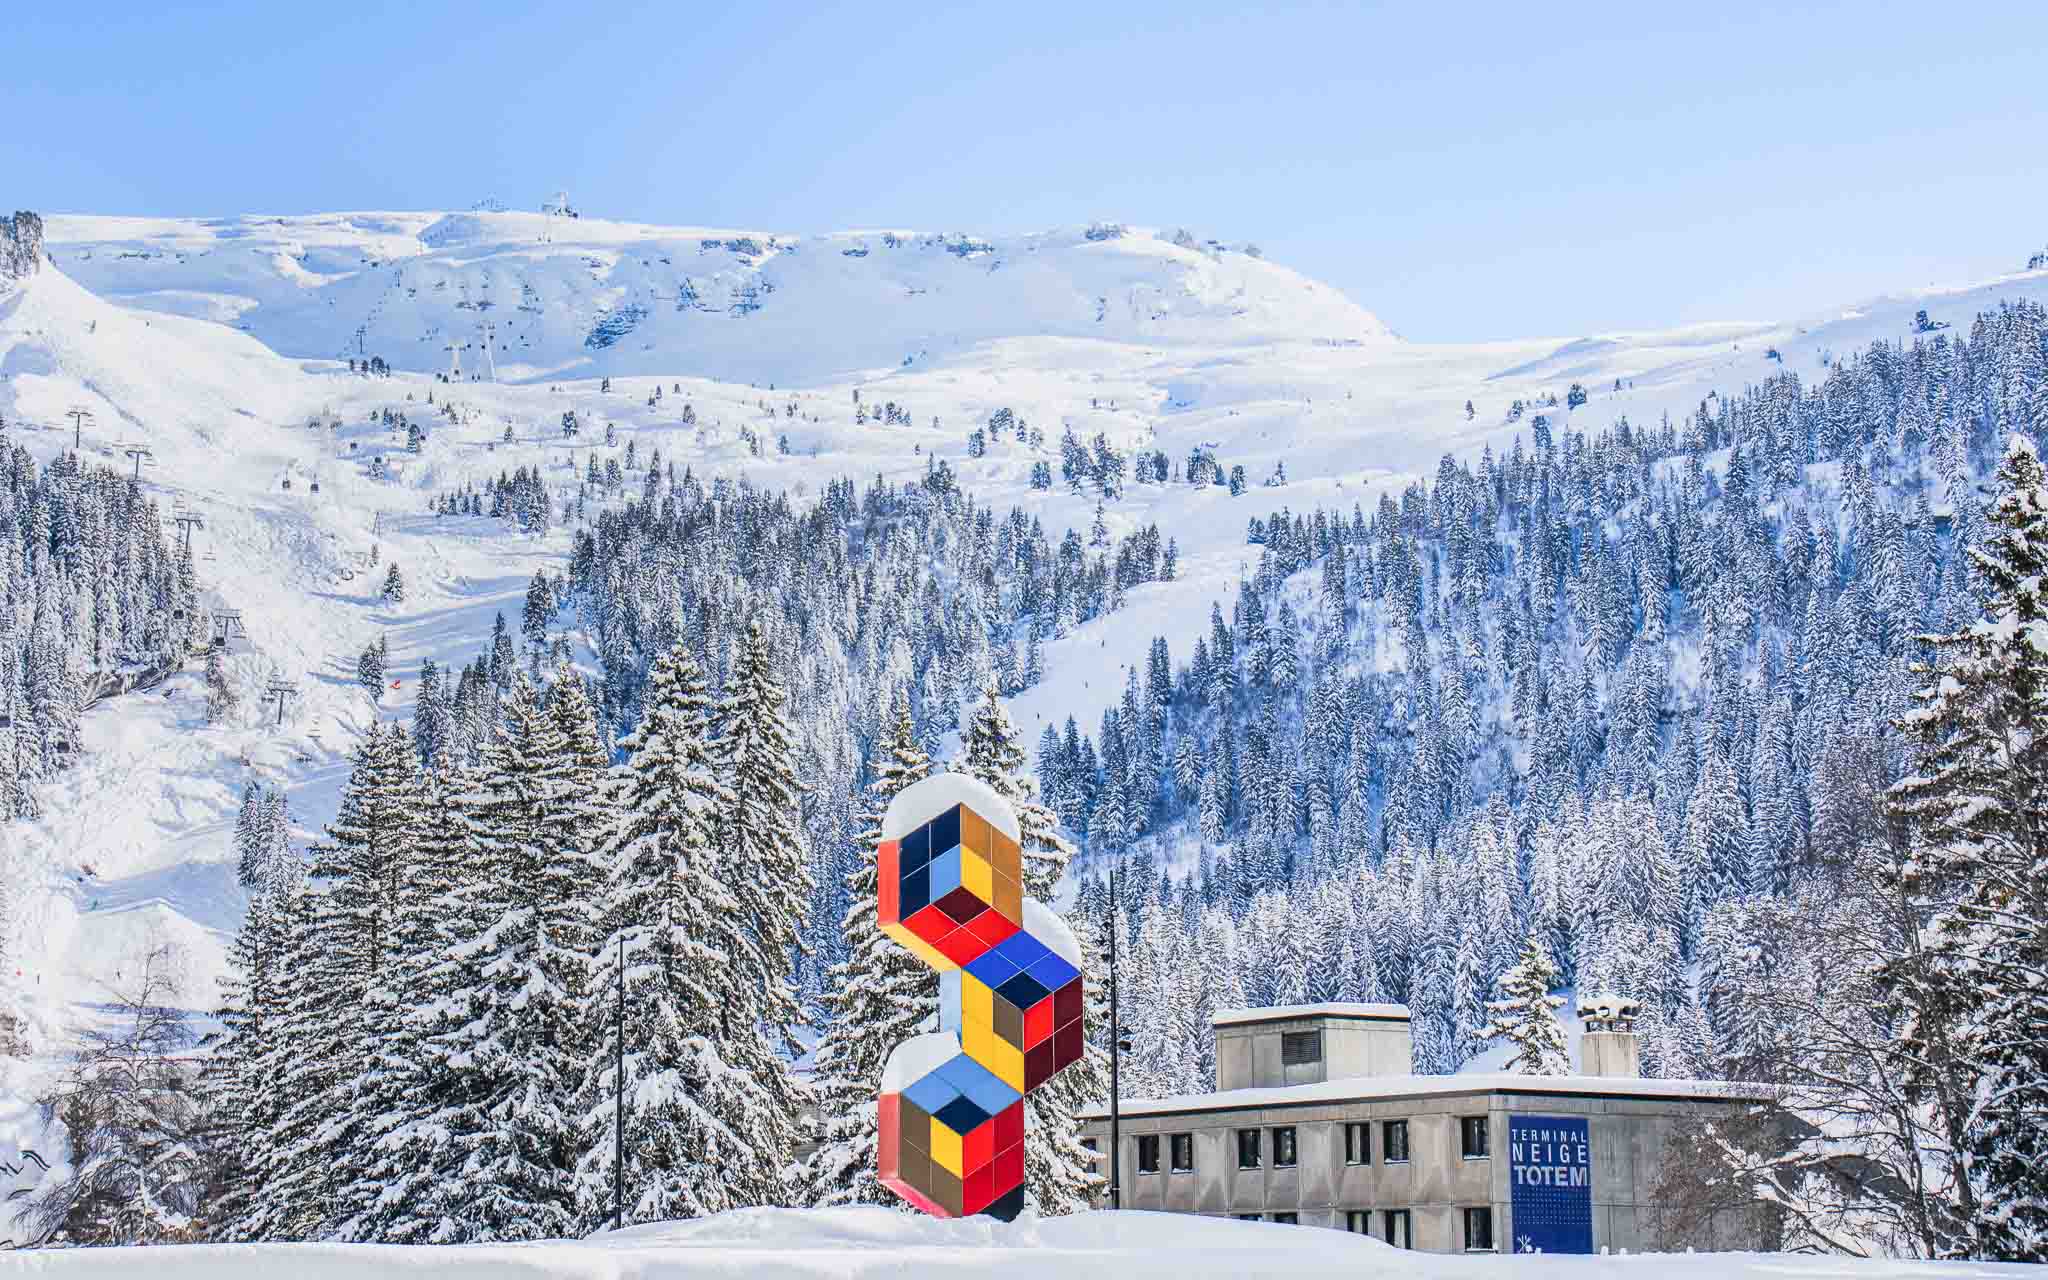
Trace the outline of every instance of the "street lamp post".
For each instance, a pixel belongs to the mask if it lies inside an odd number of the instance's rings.
[[[625,937],[622,929],[618,946],[617,1016],[615,1050],[615,1229],[623,1228],[624,1163],[625,1159],[624,1051],[625,993]]]
[[[1122,1046],[1119,1004],[1117,934],[1120,908],[1118,862],[1112,861],[1109,871],[1109,981],[1111,1032],[1110,1167],[1111,1184],[1110,1208],[1121,1209],[1121,1165],[1119,1068]]]

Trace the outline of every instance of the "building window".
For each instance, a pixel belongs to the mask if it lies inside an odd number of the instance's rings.
[[[1362,1122],[1345,1123],[1345,1160],[1347,1165],[1365,1165],[1370,1163],[1369,1124]]]
[[[1387,1243],[1397,1248],[1408,1249],[1413,1248],[1410,1226],[1410,1211],[1405,1209],[1387,1210],[1383,1213],[1384,1238]]]
[[[1489,1158],[1488,1129],[1488,1119],[1484,1116],[1461,1117],[1460,1123],[1462,1155],[1466,1160]]]
[[[1191,1172],[1195,1169],[1193,1138],[1191,1133],[1171,1134],[1170,1145],[1171,1169],[1175,1172]]]
[[[1137,1152],[1138,1172],[1142,1174],[1154,1174],[1160,1171],[1160,1138],[1158,1134],[1138,1135],[1136,1140]]]
[[[1463,1210],[1465,1237],[1465,1247],[1468,1252],[1490,1252],[1494,1249],[1491,1207],[1469,1207]]]
[[[1357,1234],[1370,1234],[1370,1210],[1347,1210],[1345,1220],[1345,1231]]]
[[[1258,1213],[1240,1213],[1235,1216],[1237,1220],[1251,1222],[1263,1221],[1263,1216]]]
[[[1098,1140],[1092,1137],[1082,1138],[1082,1144],[1085,1149],[1091,1153],[1098,1153]]]
[[[1273,1132],[1274,1164],[1275,1168],[1291,1168],[1297,1164],[1297,1129],[1292,1126],[1274,1128]]]
[[[1238,1130],[1238,1168],[1243,1169],[1255,1169],[1261,1166],[1261,1131],[1257,1129]]]
[[[1409,1160],[1408,1125],[1406,1120],[1384,1121],[1382,1143],[1383,1161],[1388,1164],[1405,1163]]]
[[[1323,1060],[1321,1031],[1283,1033],[1281,1040],[1282,1066],[1295,1066],[1316,1064]]]
[[[1277,1212],[1272,1215],[1272,1221],[1277,1224],[1298,1225],[1298,1214],[1294,1212]]]

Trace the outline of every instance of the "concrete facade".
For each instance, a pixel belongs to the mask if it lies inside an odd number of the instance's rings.
[[[1506,1143],[1512,1114],[1586,1118],[1590,1143],[1593,1249],[1762,1248],[1770,1244],[1754,1221],[1715,1218],[1706,1239],[1663,1239],[1651,1195],[1668,1142],[1680,1122],[1750,1106],[1756,1097],[1729,1085],[1616,1077],[1413,1076],[1404,1057],[1395,1070],[1329,1074],[1362,1062],[1389,1068],[1390,1031],[1369,1028],[1332,1056],[1325,1080],[1301,1080],[1279,1064],[1277,1042],[1283,1031],[1366,1020],[1340,1012],[1291,1010],[1269,1019],[1218,1017],[1218,1076],[1224,1076],[1224,1043],[1251,1040],[1228,1077],[1283,1081],[1175,1099],[1124,1102],[1121,1119],[1123,1204],[1127,1208],[1224,1216],[1291,1215],[1302,1225],[1357,1229],[1388,1239],[1390,1213],[1407,1215],[1410,1248],[1443,1252],[1467,1250],[1465,1209],[1489,1208],[1493,1251],[1513,1251],[1516,1242]],[[1461,1121],[1469,1117],[1486,1119],[1487,1154],[1466,1155]],[[1346,1125],[1368,1125],[1365,1160],[1347,1160]],[[1258,1131],[1259,1167],[1240,1167],[1239,1132]],[[1388,1123],[1406,1126],[1407,1160],[1387,1160]],[[1107,1155],[1107,1113],[1085,1116],[1084,1133]],[[1276,1165],[1282,1130],[1291,1130],[1296,1154],[1291,1166]],[[1175,1168],[1175,1135],[1186,1135],[1193,1167]],[[1141,1171],[1141,1145],[1156,1138],[1157,1171]]]

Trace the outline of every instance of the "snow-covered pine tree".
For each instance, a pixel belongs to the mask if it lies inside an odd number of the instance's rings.
[[[1514,1049],[1507,1066],[1508,1071],[1529,1075],[1568,1075],[1571,1069],[1565,1031],[1557,1015],[1565,998],[1549,994],[1560,976],[1539,934],[1533,932],[1525,941],[1517,963],[1496,980],[1499,999],[1486,1003],[1492,1019],[1477,1035],[1484,1041],[1506,1040]]]
[[[828,1021],[814,1053],[816,1107],[821,1119],[820,1143],[806,1162],[804,1197],[809,1204],[898,1203],[898,1198],[877,1180],[877,1093],[888,1054],[898,1043],[922,1031],[937,1011],[937,980],[931,969],[882,932],[879,925],[877,852],[884,812],[898,793],[932,773],[931,761],[918,746],[906,694],[898,692],[867,788],[859,860],[847,876],[848,904],[840,926],[848,959],[832,968],[824,1001]]]
[[[406,589],[404,578],[395,559],[390,565],[381,590],[381,599],[388,604],[402,603],[405,599]]]
[[[374,1042],[388,1030],[373,1014],[369,998],[389,964],[397,887],[409,873],[420,801],[416,757],[401,727],[386,732],[373,727],[359,747],[328,840],[313,847],[307,872],[313,882],[269,904],[275,1013],[262,1023],[262,1040],[252,1042],[246,1108],[259,1120],[244,1158],[250,1188],[228,1233],[238,1239],[308,1239],[328,1234],[337,1219],[343,1190],[361,1175],[366,1156],[353,1100],[370,1067]],[[266,940],[253,938],[240,950],[249,952]]]
[[[482,878],[491,865],[478,859],[484,840],[476,817],[482,788],[475,770],[455,768],[429,779],[410,881],[402,890],[396,933],[395,1015],[376,1050],[374,1097],[386,1108],[372,1117],[375,1134],[354,1217],[342,1232],[353,1239],[430,1244],[462,1238],[462,1227],[449,1214],[445,1189],[463,1178],[461,1159],[444,1118],[461,1100],[453,1087],[464,1078],[447,1059],[445,1047],[470,1017],[466,993],[481,981],[469,952],[485,924],[478,906],[493,890]]]
[[[387,667],[387,654],[386,641],[381,639],[368,645],[359,656],[356,669],[358,683],[370,696],[373,702],[381,699]]]
[[[606,935],[597,955],[590,996],[592,1048],[575,1099],[581,1150],[576,1172],[576,1203],[586,1230],[613,1221],[620,964],[624,960],[626,1139],[623,1216],[626,1223],[699,1216],[739,1205],[719,1171],[725,1152],[745,1146],[762,1118],[752,1113],[764,1100],[747,1080],[723,1069],[714,1038],[721,1012],[712,985],[725,957],[710,945],[719,918],[738,906],[716,878],[712,835],[718,815],[734,799],[717,778],[709,736],[711,705],[700,668],[680,644],[657,658],[645,693],[643,719],[620,743],[628,755],[613,777],[610,802],[615,815],[606,846],[611,864],[602,917]]]
[[[1957,632],[1929,638],[1937,659],[1916,669],[1929,679],[1916,707],[1899,724],[1919,742],[1916,770],[1892,789],[1891,810],[1911,825],[1915,848],[1905,876],[1908,891],[1930,919],[1928,951],[1920,964],[1901,976],[1947,1007],[1978,1009],[1972,1041],[1961,1048],[1974,1074],[1973,1175],[1979,1182],[1978,1247],[1988,1256],[2048,1261],[2048,1016],[2048,794],[2048,534],[2048,477],[2029,438],[2011,434],[1996,477],[1997,496],[1984,518],[1981,540],[1969,550],[1983,594],[1981,618]],[[1933,1050],[1916,1026],[1902,1039],[1902,1052],[1924,1060]]]
[[[346,1002],[325,1029],[328,1045],[315,1049],[337,1066],[340,1087],[326,1100],[331,1111],[303,1157],[324,1162],[323,1233],[348,1230],[344,1224],[380,1193],[365,1177],[387,1116],[388,1050],[402,1013],[402,978],[408,942],[401,929],[418,876],[416,846],[425,797],[416,754],[403,726],[369,730],[327,841],[314,847],[310,873],[324,882],[312,923]]]
[[[246,892],[254,893],[263,880],[262,811],[264,789],[252,779],[246,783],[235,824],[234,845],[237,856],[237,880]]]
[[[1090,952],[1095,936],[1090,921],[1069,920],[1083,948],[1085,974],[1097,975],[1097,981],[1085,982],[1084,1023],[1087,1053],[1026,1097],[1026,1180],[1029,1196],[1042,1214],[1055,1215],[1083,1210],[1102,1177],[1095,1171],[1091,1153],[1080,1144],[1079,1111],[1107,1098],[1107,1054],[1098,1041],[1107,1034],[1103,955]],[[1009,801],[1020,823],[1024,894],[1050,906],[1074,849],[1059,831],[1058,818],[1038,800],[1036,789],[1024,772],[1026,756],[992,686],[986,687],[965,735],[963,769]]]
[[[442,761],[444,748],[450,738],[452,714],[447,690],[444,686],[440,667],[431,659],[424,659],[421,664],[416,691],[413,725],[413,738],[424,767],[432,769]]]
[[[266,791],[252,782],[246,790],[235,834],[239,880],[249,898],[244,920],[228,950],[228,973],[222,980],[223,1002],[216,1015],[222,1027],[203,1072],[212,1146],[223,1164],[216,1178],[219,1196],[208,1211],[215,1235],[233,1239],[232,1226],[249,1212],[259,1148],[266,1143],[278,1118],[275,1091],[266,1086],[290,980],[283,967],[294,907],[303,885],[303,868],[286,843],[285,801],[280,793]]]
[[[577,875],[589,866],[578,843],[558,844],[573,822],[592,822],[597,796],[573,794],[570,782],[580,773],[570,744],[526,677],[514,671],[504,709],[504,730],[485,750],[476,805],[480,886],[472,904],[475,920],[456,953],[471,965],[475,983],[455,996],[466,1004],[470,1019],[435,1039],[449,1066],[451,1103],[442,1114],[451,1145],[449,1157],[462,1174],[440,1186],[438,1211],[450,1224],[445,1238],[459,1240],[522,1240],[570,1234],[577,1228],[572,1172],[580,1150],[570,1098],[584,1070],[587,1015],[583,1002],[593,939],[590,925],[597,887]]]
[[[717,1052],[724,1069],[752,1077],[746,1115],[720,1116],[730,1124],[755,1123],[745,1143],[726,1152],[724,1171],[728,1192],[738,1203],[780,1203],[789,1196],[786,1174],[797,1138],[798,1088],[787,1070],[802,1012],[791,980],[813,886],[798,800],[802,785],[797,777],[791,731],[784,714],[786,696],[767,631],[758,620],[750,622],[734,665],[729,692],[718,706],[715,722],[719,772],[731,796],[718,816],[715,875],[739,909],[718,918],[709,945],[726,957],[711,986],[719,1008]]]
[[[1027,761],[1013,726],[997,698],[995,689],[985,688],[963,739],[962,770],[990,787],[1010,803],[1019,820],[1024,894],[1050,904],[1076,850],[1061,833],[1059,817],[1040,801],[1037,790],[1026,773]]]
[[[230,721],[240,700],[226,671],[223,648],[215,647],[208,651],[205,670],[205,682],[207,693],[207,715],[209,723],[220,724]]]

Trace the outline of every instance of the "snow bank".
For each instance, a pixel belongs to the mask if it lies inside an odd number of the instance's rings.
[[[1292,1280],[1508,1276],[1522,1279],[1624,1277],[1640,1280],[1698,1280],[1752,1277],[1779,1280],[1896,1280],[2034,1275],[2019,1265],[1904,1263],[1739,1254],[1503,1258],[1432,1255],[1395,1250],[1373,1239],[1322,1229],[1131,1211],[1001,1223],[982,1218],[942,1221],[873,1206],[829,1210],[745,1210],[696,1221],[637,1227],[583,1241],[455,1248],[327,1245],[205,1246],[0,1254],[0,1277],[36,1275],[81,1280],[149,1274],[153,1280],[337,1280],[400,1275],[449,1280],[524,1278],[539,1280],[688,1280],[700,1277],[856,1278],[972,1274],[981,1277],[1114,1277],[1129,1280],[1286,1275]]]

